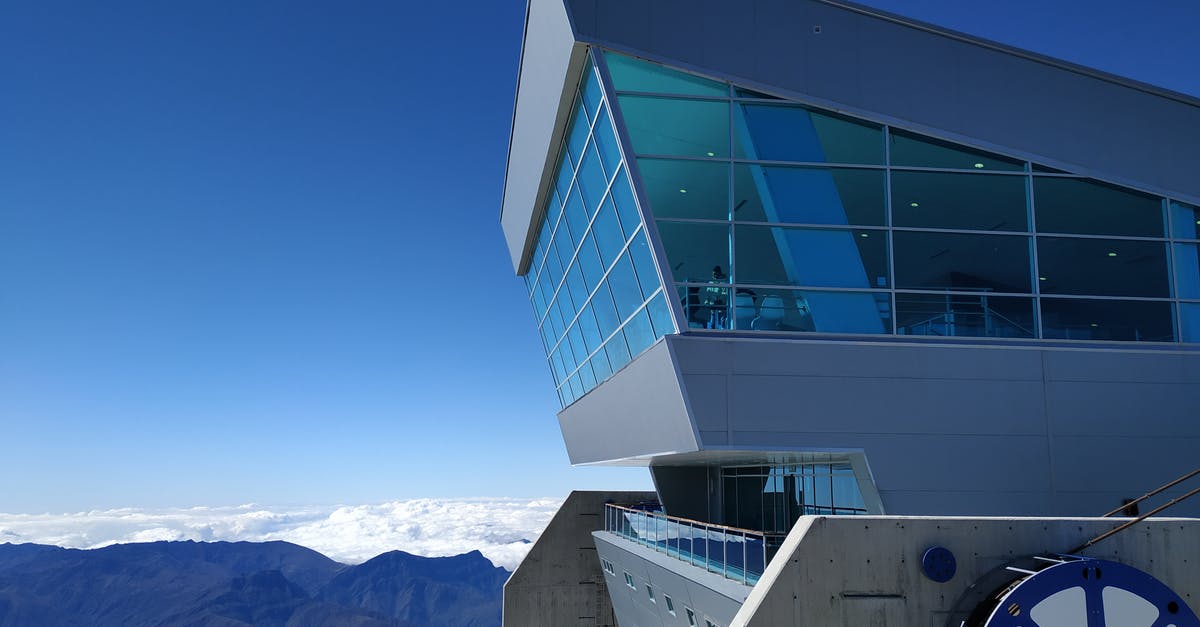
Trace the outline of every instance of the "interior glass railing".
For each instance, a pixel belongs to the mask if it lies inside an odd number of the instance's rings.
[[[705,523],[682,518],[668,516],[661,512],[607,503],[605,510],[605,530],[672,557],[746,585],[754,586],[763,573],[771,553],[778,547],[778,542],[761,532]]]

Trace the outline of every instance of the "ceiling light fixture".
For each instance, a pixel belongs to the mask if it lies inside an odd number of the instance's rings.
[[[978,162],[974,164],[974,166],[976,169],[980,169],[984,168],[984,164],[982,163],[978,163]]]
[[[680,188],[678,193],[685,194],[687,193],[687,190],[684,188]]]
[[[1038,278],[1040,279],[1038,280],[1042,281],[1046,281],[1047,279],[1046,277],[1042,276]]]
[[[863,238],[865,238],[869,237],[869,235],[868,233],[862,233],[859,235]]]
[[[1107,255],[1109,257],[1117,257],[1117,253],[1115,252],[1108,252]]]
[[[910,207],[917,208],[915,207],[919,207],[919,203],[915,202],[911,202],[910,205]]]
[[[713,157],[715,156],[715,152],[710,151],[705,154],[709,157]]]

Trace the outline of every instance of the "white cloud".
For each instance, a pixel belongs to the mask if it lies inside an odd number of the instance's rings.
[[[419,499],[371,505],[323,507],[270,507],[254,505],[168,509],[119,509],[60,514],[0,514],[0,542],[30,542],[76,548],[96,548],[116,543],[174,540],[218,541],[261,541],[282,540],[309,547],[343,563],[359,563],[386,551],[399,550],[424,556],[444,556],[479,550],[495,564],[513,571],[561,504],[559,499],[482,498],[478,499]]]

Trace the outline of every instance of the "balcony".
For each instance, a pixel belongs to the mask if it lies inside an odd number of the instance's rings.
[[[755,531],[705,523],[666,515],[660,511],[653,511],[612,504],[605,504],[605,530],[669,556],[748,586],[755,585],[782,537]]]

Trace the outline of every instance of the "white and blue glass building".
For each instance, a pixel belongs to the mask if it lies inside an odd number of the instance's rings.
[[[770,593],[798,574],[787,557],[842,541],[886,561],[889,549],[846,535],[816,544],[819,524],[849,535],[850,515],[875,525],[905,517],[976,517],[989,530],[996,520],[1098,516],[1197,466],[1200,429],[1200,100],[837,0],[796,0],[792,2],[531,0],[528,10],[501,217],[515,271],[524,279],[561,409],[558,416],[572,464],[647,466],[657,493],[572,497],[509,584],[506,624],[557,624],[576,613],[584,624],[685,625],[775,624],[786,602]],[[965,617],[963,591],[997,565],[972,549],[973,560],[951,591],[874,593],[843,582],[834,620],[806,605],[788,616],[855,625],[857,607],[902,621]],[[1093,520],[1056,531],[969,533],[945,521],[946,535],[982,545],[1041,554],[1107,523]],[[1197,574],[1171,571],[1167,588],[1198,585]],[[1123,547],[1144,570],[1154,550]],[[1200,590],[1184,590],[1174,602],[1195,607]],[[1200,502],[1188,501],[1171,512],[1200,515]],[[905,536],[892,539],[892,548],[934,540]],[[580,532],[593,553],[569,546]],[[549,567],[553,550],[573,566]],[[1193,547],[1198,537],[1190,523],[1181,527]],[[1183,486],[1164,491],[1159,500],[1186,493]]]

